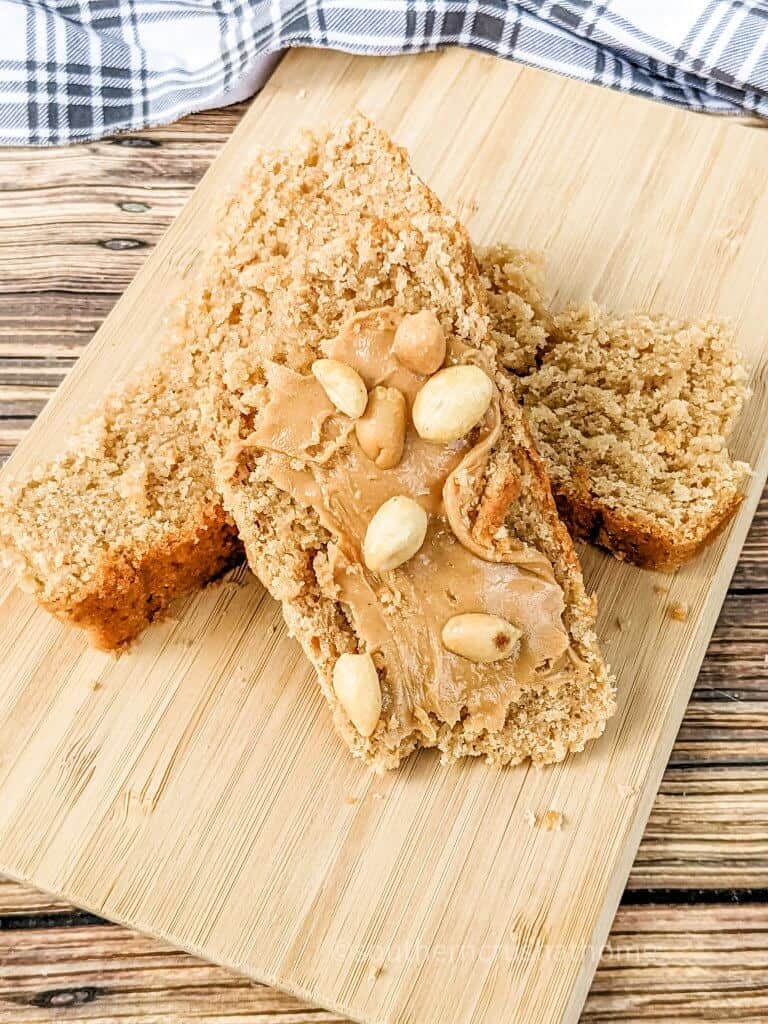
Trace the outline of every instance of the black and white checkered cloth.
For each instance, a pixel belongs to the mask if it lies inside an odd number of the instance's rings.
[[[260,86],[271,68],[270,56],[288,47],[305,46],[333,48],[361,54],[397,54],[459,45],[692,109],[724,114],[746,113],[768,118],[768,0],[488,0],[109,0],[0,0],[0,142],[4,144],[48,144],[90,140],[119,131],[171,121],[187,113],[245,99]]]

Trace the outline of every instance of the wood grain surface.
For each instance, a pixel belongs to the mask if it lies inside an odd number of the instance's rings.
[[[768,1015],[768,913],[768,785],[765,781],[768,714],[768,503],[764,500],[744,549],[659,793],[616,921],[582,1018],[586,1021],[765,1020]],[[7,151],[0,156],[0,331],[0,444],[9,453],[70,367],[242,115],[240,107],[191,118],[173,127],[66,151]],[[217,1020],[300,1021],[341,1019],[172,951],[162,944],[108,925],[27,888],[0,883],[0,1020]]]
[[[29,919],[38,926],[0,932],[0,1020],[9,1024],[43,1024],[85,1022],[92,1024],[191,1024],[341,1024],[346,1018],[316,1008],[174,949],[154,939],[75,914],[60,913],[45,920]],[[768,933],[762,906],[621,906],[581,1018],[581,1024],[672,1024],[681,1020],[698,1024],[725,1021],[764,1023],[768,1016]]]

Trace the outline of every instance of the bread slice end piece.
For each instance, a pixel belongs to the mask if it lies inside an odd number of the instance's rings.
[[[662,572],[673,572],[694,558],[718,538],[729,523],[742,503],[744,495],[738,491],[725,495],[704,522],[697,523],[697,528],[683,539],[678,531],[667,529],[659,522],[643,525],[636,516],[630,516],[566,486],[561,486],[555,496],[559,514],[573,536],[607,550],[619,561],[627,561],[641,568]]]
[[[159,361],[141,369],[123,389],[106,397],[81,423],[54,460],[32,469],[17,480],[6,479],[0,495],[0,558],[23,588],[60,621],[85,629],[95,647],[108,650],[125,646],[145,627],[164,613],[170,602],[220,574],[243,555],[236,531],[213,488],[211,469],[198,436],[198,409],[189,362],[172,346]]]
[[[548,471],[559,510],[571,533],[643,568],[670,572],[693,558],[720,534],[742,502],[741,487],[750,467],[732,458],[726,445],[735,419],[749,394],[746,371],[735,348],[730,324],[719,320],[680,320],[661,315],[612,315],[592,302],[552,315],[543,296],[541,256],[501,245],[478,252],[482,277],[489,294],[495,334]]]

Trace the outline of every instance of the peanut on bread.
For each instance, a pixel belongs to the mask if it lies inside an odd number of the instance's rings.
[[[613,692],[594,634],[594,603],[585,591],[577,557],[557,514],[549,487],[506,375],[497,362],[484,293],[466,232],[410,170],[405,154],[364,118],[356,118],[323,136],[306,136],[297,147],[256,160],[222,222],[222,232],[187,310],[183,330],[203,378],[207,374],[203,420],[217,484],[241,534],[251,567],[282,605],[286,620],[314,664],[338,731],[355,754],[377,769],[393,768],[416,746],[437,746],[445,758],[479,754],[496,764],[557,761],[599,734],[613,708]],[[426,539],[415,529],[405,552],[417,551],[393,569],[371,570],[355,561],[356,544],[329,522],[328,509],[355,515],[353,494],[374,484],[397,495],[394,475],[401,473],[411,499],[419,488],[404,462],[388,470],[374,464],[357,443],[355,425],[324,406],[312,378],[312,367],[320,357],[350,362],[340,339],[366,330],[375,344],[392,335],[386,386],[397,386],[391,375],[409,372],[398,360],[394,337],[405,316],[430,310],[467,365],[437,371],[424,387],[451,371],[470,379],[466,389],[429,408],[428,424],[448,410],[448,423],[424,442],[414,430],[406,441],[406,459],[417,443],[424,458],[438,460],[475,451],[476,435],[489,440],[449,494],[466,535],[452,542],[440,516],[429,514]],[[454,544],[456,582],[472,585],[460,568],[477,558],[463,544],[477,551],[514,551],[526,566],[519,570],[521,603],[525,603],[523,579],[546,591],[559,666],[554,674],[521,639],[528,675],[515,686],[509,658],[483,664],[444,652],[439,628],[424,627],[420,594],[434,586],[442,627],[451,595],[422,567],[442,544]],[[359,676],[348,682],[345,655],[372,657],[381,692],[381,713],[371,733],[349,707]],[[449,657],[469,689],[464,713],[447,677],[423,675],[422,656]],[[404,631],[398,654],[386,629],[376,645],[364,639],[384,621]],[[376,385],[376,367],[364,370],[371,346],[364,343],[356,367],[369,389]],[[504,700],[493,696],[495,673],[505,673]],[[507,566],[492,561],[482,563],[500,580]],[[398,603],[413,609],[418,622],[398,617]],[[335,489],[330,506],[321,494],[332,474]],[[481,585],[470,603],[482,611]],[[514,594],[499,583],[496,590],[506,601]],[[503,638],[513,643],[515,632],[505,625]],[[493,377],[470,362],[472,352]],[[359,677],[374,680],[367,662]],[[300,393],[303,416],[293,414]],[[488,419],[493,395],[497,419]],[[364,631],[361,616],[374,622]]]
[[[593,306],[558,318],[558,336],[544,296],[542,257],[537,254],[500,246],[481,252],[479,260],[489,308],[491,335],[521,390],[531,378],[531,396],[539,389],[546,411],[536,415],[531,398],[522,393],[534,431],[541,420],[542,446],[558,504],[572,531],[644,566],[670,568],[693,556],[726,523],[738,505],[745,468],[728,455],[727,436],[746,394],[744,376],[728,330],[716,321],[697,323],[666,318],[617,318]],[[166,609],[173,598],[193,590],[237,560],[241,552],[234,525],[224,511],[198,431],[197,381],[188,362],[173,348],[100,405],[63,447],[61,455],[15,482],[6,479],[0,497],[0,554],[24,587],[61,620],[85,628],[96,645],[109,649],[126,643]],[[640,408],[641,421],[659,414],[648,395],[626,386],[626,343],[634,334],[644,342],[644,364],[664,363],[672,345],[689,344],[696,357],[680,378],[681,392],[690,391],[688,423],[680,419],[683,405],[668,406],[665,415],[679,418],[674,430],[684,452],[697,442],[704,471],[697,476],[694,462],[669,458],[648,428],[632,458],[599,462],[599,451],[582,447],[590,434],[578,425],[594,406],[589,375],[575,363],[569,389],[551,387],[552,380],[535,373],[537,361],[557,352],[556,338],[597,342],[604,366],[603,385],[631,425]],[[372,460],[398,460],[385,430],[376,430],[371,441]],[[633,468],[649,444],[651,474],[638,476]],[[618,452],[631,433],[619,425],[615,432]],[[555,451],[566,431],[556,424],[570,422],[569,445]],[[368,411],[355,424],[360,438]],[[714,440],[714,450],[706,451],[706,439]]]

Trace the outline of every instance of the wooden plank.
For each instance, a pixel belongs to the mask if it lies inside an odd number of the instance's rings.
[[[631,890],[768,889],[768,784],[763,766],[735,765],[725,768],[713,768],[695,764],[685,768],[668,768],[648,822],[629,880]]]
[[[101,1024],[190,1021],[221,1023],[229,1020],[262,1024],[297,1024],[344,1021],[342,1017],[309,1008],[300,1001],[237,976],[133,932],[105,925],[96,927],[49,929],[42,931],[0,931],[0,962],[4,963],[0,984],[0,1021],[9,1024],[38,1024],[65,1019],[69,1021],[97,1021]]]
[[[13,193],[13,201],[0,205],[0,299],[21,291],[74,291],[81,295],[120,294],[145,259],[146,250],[157,242],[242,116],[243,105],[206,115],[198,115],[167,128],[70,149],[18,149],[7,151],[0,163],[0,194]],[[54,222],[49,215],[53,204],[58,212]]]
[[[107,1024],[181,1024],[193,1020],[202,1024],[329,1024],[346,1020],[192,957],[146,936],[104,925],[27,931],[0,931],[0,1024],[45,1024],[61,1020]],[[580,1024],[642,1024],[674,1024],[681,1019],[703,1024],[726,1021],[763,1023],[768,1015],[768,909],[764,903],[735,906],[621,907],[599,964]]]
[[[765,590],[731,591],[725,601],[696,685],[697,699],[728,700],[768,700],[768,625],[764,609],[766,605]],[[753,563],[755,579],[764,586],[768,573],[765,562],[756,557]],[[763,500],[763,508],[768,510],[768,502]],[[743,557],[750,558],[748,552]]]
[[[653,595],[653,577],[589,552],[584,566],[604,605],[600,624],[621,682],[619,715],[588,755],[546,772],[490,773],[480,764],[444,773],[428,755],[381,782],[361,774],[331,738],[310,676],[294,645],[270,629],[277,615],[258,588],[227,582],[184,605],[177,621],[153,629],[135,651],[116,662],[102,659],[38,613],[15,590],[5,595],[1,656],[19,671],[0,681],[0,862],[14,874],[262,978],[364,1019],[432,1022],[441,1019],[575,1021],[594,965],[547,955],[602,943],[765,475],[764,313],[757,299],[768,283],[764,236],[768,205],[761,182],[768,149],[761,133],[635,101],[459,52],[386,63],[304,52],[288,58],[191,201],[12,460],[18,467],[54,449],[85,384],[92,395],[127,373],[160,332],[161,317],[216,217],[210,196],[233,179],[255,143],[283,140],[286,123],[310,123],[361,105],[412,147],[417,168],[466,215],[477,239],[510,238],[550,250],[558,301],[592,293],[613,307],[733,313],[755,370],[756,395],[736,434],[736,451],[754,461],[757,475],[736,524],[709,554],[671,580],[669,598],[689,604],[689,620],[676,623]],[[555,806],[566,814],[562,834],[528,829],[525,813]],[[501,953],[512,946],[526,953],[507,964]],[[617,614],[633,625],[609,635]],[[485,962],[479,952],[490,945],[498,954]],[[52,270],[47,289],[65,281]]]
[[[196,184],[231,133],[223,129],[220,138],[201,133],[194,139],[194,147],[181,133],[175,138],[136,138],[106,139],[85,146],[42,148],[16,148],[12,165],[6,164],[0,183],[0,190],[15,189],[22,183],[27,190],[39,190],[42,196],[53,188],[87,189],[110,182],[123,182],[123,189],[131,187],[125,184],[128,167],[146,189],[162,188],[174,185],[189,186]]]
[[[0,919],[10,916],[33,915],[67,911],[71,909],[71,905],[65,901],[40,891],[32,887],[21,884],[0,876]]]
[[[670,759],[670,765],[674,767],[692,764],[722,764],[767,765],[768,761],[768,701],[741,701],[721,703],[695,701],[689,704]]]

